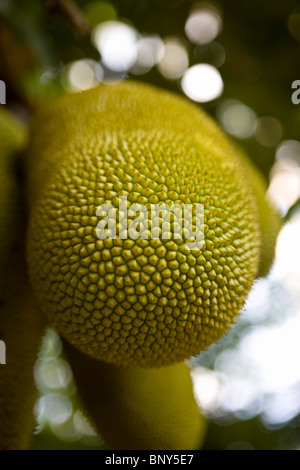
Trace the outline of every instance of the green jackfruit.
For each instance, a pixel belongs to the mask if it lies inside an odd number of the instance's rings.
[[[184,363],[158,369],[150,368],[130,368],[108,364],[88,357],[66,343],[65,350],[69,359],[79,391],[93,422],[110,448],[121,450],[184,450],[201,449],[206,433],[206,420],[200,413],[193,394],[193,388],[188,366]]]
[[[36,390],[34,380],[34,364],[36,360],[43,327],[43,318],[39,312],[29,284],[25,254],[25,210],[24,197],[18,177],[19,157],[19,152],[26,142],[26,129],[6,110],[0,107],[0,248],[0,339],[5,343],[6,357],[6,363],[0,366],[0,450],[20,450],[29,448],[34,427],[33,410],[36,397]]]
[[[180,97],[150,86],[129,82],[111,86],[103,85],[88,91],[64,97],[38,115],[33,126],[28,161],[29,228],[27,250],[31,282],[41,308],[51,323],[63,337],[82,352],[102,361],[118,365],[155,367],[172,365],[198,353],[220,338],[231,326],[242,309],[254,280],[259,274],[262,245],[262,234],[256,193],[243,158],[212,120],[195,106]],[[97,228],[99,220],[97,209],[101,204],[109,204],[118,211],[121,196],[127,198],[128,205],[142,204],[148,208],[155,204],[204,204],[204,246],[199,250],[189,250],[184,239],[177,239],[172,230],[168,240],[158,238],[113,238],[99,239]],[[194,216],[192,223],[193,228],[197,221]]]
[[[35,424],[33,410],[37,395],[34,377],[34,366],[40,345],[44,324],[43,318],[39,311],[31,290],[27,275],[27,268],[24,255],[24,249],[15,248],[13,253],[11,252],[5,275],[5,281],[1,282],[0,297],[1,302],[0,313],[0,337],[6,347],[6,364],[0,365],[0,450],[18,450],[29,449]]]

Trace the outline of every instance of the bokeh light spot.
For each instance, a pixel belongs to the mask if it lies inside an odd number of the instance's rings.
[[[123,72],[128,70],[133,66],[136,61],[137,53],[137,49],[136,47],[138,39],[138,33],[133,27],[120,21],[109,21],[100,24],[93,29],[92,34],[92,39],[95,46],[101,55],[101,58],[104,65],[115,72]]]
[[[87,90],[96,86],[103,78],[103,71],[100,64],[92,59],[85,59],[83,60],[75,61],[67,65],[62,74],[62,82],[67,91],[72,92]]]
[[[161,57],[164,49],[164,45],[162,39],[156,35],[151,36],[145,36],[140,39],[139,40],[136,45],[136,61],[133,67],[130,71],[135,74],[142,74],[148,72],[153,66],[157,64]]]
[[[59,393],[49,393],[44,395],[38,400],[37,409],[37,421],[41,422],[45,421],[50,423],[54,422],[57,424],[63,423],[69,419],[72,415],[72,404],[69,398]]]
[[[52,329],[50,328],[46,330],[44,335],[42,339],[42,344],[40,352],[40,357],[46,357],[49,359],[58,357],[61,353],[62,349],[62,346],[61,341],[59,335]]]
[[[189,15],[185,25],[185,32],[187,36],[190,41],[197,44],[201,44],[209,42],[215,39],[217,35],[221,32],[222,28],[222,21],[217,11],[213,9],[207,8],[202,8],[198,9],[194,9]]]
[[[82,412],[81,410],[77,410],[74,414],[73,416],[73,420],[74,426],[77,430],[77,431],[83,435],[92,436],[97,436],[97,434],[86,417]]]
[[[300,237],[300,213],[296,212],[283,227],[279,235],[277,242],[275,263],[271,273],[273,278],[278,279],[286,286],[289,288],[290,292],[294,296],[289,299],[291,301],[297,300],[300,314],[300,295],[299,291],[300,273],[300,247],[299,243]],[[300,380],[300,372],[299,374],[299,382]],[[290,305],[288,310],[291,310]]]
[[[82,433],[74,426],[73,419],[71,418],[62,423],[58,423],[54,421],[51,422],[51,429],[54,435],[58,438],[64,441],[69,442],[75,442],[80,440],[82,436]]]
[[[250,108],[237,100],[226,100],[217,108],[217,117],[223,128],[229,133],[234,136],[242,139],[251,137],[255,131],[256,123],[257,118],[255,112]]]
[[[208,64],[200,64],[190,67],[185,73],[181,82],[182,89],[187,96],[194,101],[203,103],[208,102],[219,97],[222,93],[224,87],[222,77],[216,68]]]
[[[289,318],[279,324],[258,327],[243,338],[240,344],[240,351],[243,356],[251,362],[254,362],[261,388],[267,393],[276,393],[284,391],[299,381],[300,359],[300,344],[298,338],[299,334],[300,316],[297,316]],[[278,345],[284,345],[284,355],[282,348]]]
[[[184,73],[189,65],[189,61],[187,51],[185,46],[179,39],[175,38],[166,38],[163,45],[158,52],[160,58],[158,64],[158,68],[161,73],[165,78],[170,79],[177,79],[181,77]]]
[[[282,165],[279,163],[275,163],[272,168],[270,175],[270,183],[267,194],[270,199],[280,211],[283,217],[287,213],[288,209],[296,202],[300,195],[300,182],[299,173],[292,169]]]
[[[292,205],[297,201],[300,196],[300,142],[293,140],[285,140],[278,145],[276,149],[275,159],[276,161],[272,168],[270,175],[270,185],[268,189],[268,196],[273,203],[274,203],[281,213],[284,216]]]
[[[273,117],[269,116],[263,116],[258,119],[256,125],[255,132],[254,134],[257,141],[262,145],[267,147],[271,147],[277,145],[281,138],[282,134],[282,127],[279,121]]]
[[[278,146],[276,150],[276,161],[280,162],[284,166],[294,169],[300,167],[300,142],[295,140],[283,140]]]
[[[43,388],[54,389],[59,389],[67,387],[70,383],[72,379],[72,373],[71,369],[69,365],[65,360],[58,358],[38,362],[35,371],[35,376],[38,387],[41,391]]]
[[[213,405],[217,398],[219,392],[220,386],[220,379],[217,373],[203,367],[198,367],[191,371],[191,375],[193,383],[194,391],[196,400],[200,407],[204,410],[209,409]]]

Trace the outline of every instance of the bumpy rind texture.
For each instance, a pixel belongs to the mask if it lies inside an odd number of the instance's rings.
[[[95,89],[65,97],[39,115],[34,125],[28,160],[28,182],[30,218],[27,249],[32,286],[45,314],[61,335],[81,351],[97,359],[118,365],[159,367],[173,364],[198,353],[217,340],[228,330],[242,309],[254,279],[258,276],[261,239],[257,202],[254,188],[239,154],[213,122],[195,106],[175,95],[142,84],[124,83],[116,85],[104,85]],[[181,204],[204,204],[204,245],[200,251],[188,251],[184,239],[174,239],[174,229],[169,240],[155,239],[98,239],[96,228],[100,218],[96,215],[99,204],[110,203],[118,209],[120,196],[126,196],[129,203],[156,204],[160,202]]]
[[[74,376],[88,413],[91,417],[96,428],[101,434],[107,446],[112,449],[125,450],[192,450],[201,448],[205,438],[207,426],[206,419],[200,413],[193,392],[193,387],[188,366],[184,363],[158,369],[150,368],[130,368],[108,364],[89,358],[65,342],[65,351],[72,368]]]
[[[18,170],[20,161],[19,152],[26,144],[26,131],[23,125],[18,121],[5,109],[1,107],[0,112],[0,246],[0,328],[1,352],[6,351],[5,364],[0,365],[0,450],[20,450],[29,448],[34,427],[34,419],[33,410],[36,397],[36,389],[34,381],[34,364],[36,360],[43,328],[43,318],[39,312],[29,283],[25,255],[25,216],[24,197],[22,193]]]

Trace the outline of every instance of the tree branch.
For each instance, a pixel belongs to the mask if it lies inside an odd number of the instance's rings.
[[[60,10],[68,19],[77,33],[82,37],[86,37],[90,35],[90,28],[84,17],[82,12],[78,6],[71,0],[45,0],[45,7],[50,11]]]

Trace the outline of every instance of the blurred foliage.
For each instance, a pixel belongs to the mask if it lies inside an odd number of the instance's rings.
[[[296,139],[299,134],[300,116],[300,108],[291,104],[291,83],[298,77],[300,44],[290,33],[287,26],[288,18],[291,13],[299,11],[300,7],[296,0],[275,3],[271,0],[244,2],[236,2],[232,0],[215,2],[223,17],[223,29],[218,39],[226,51],[226,60],[220,68],[225,85],[222,98],[234,98],[251,107],[259,115],[266,115],[276,117],[283,125],[284,138]],[[1,0],[0,71],[1,77],[9,83],[27,100],[38,102],[63,92],[59,78],[59,71],[65,63],[88,57],[99,61],[99,53],[92,44],[89,37],[82,38],[74,31],[68,19],[57,10],[45,10],[44,5],[48,2],[39,0]],[[177,36],[188,42],[184,36],[184,25],[194,1],[167,0],[163,2],[156,0],[146,0],[137,2],[133,0],[113,0],[110,7],[99,9],[98,19],[103,21],[114,18],[116,11],[119,18],[131,23],[138,31],[149,34],[154,33],[162,37]],[[273,149],[263,147],[250,138],[242,143],[255,162],[267,175],[273,161]],[[180,93],[178,82],[166,80],[154,67],[149,73],[139,76],[138,80],[143,80]],[[77,3],[92,21],[96,12],[88,8],[91,2],[81,0]],[[191,65],[197,62],[194,46],[189,43],[188,47]],[[218,102],[214,101],[203,105],[213,116]],[[47,71],[42,84],[39,79],[43,71]],[[14,99],[13,92],[8,98]]]
[[[250,2],[229,0],[220,0],[206,3],[217,8],[223,20],[223,28],[216,41],[225,51],[225,61],[219,68],[224,84],[224,91],[221,97],[202,105],[214,118],[220,103],[227,99],[239,100],[254,111],[257,116],[273,116],[282,126],[282,139],[299,139],[300,117],[300,106],[294,106],[291,102],[291,83],[300,77],[299,59],[300,55],[299,34],[289,32],[288,22],[290,15],[300,13],[299,1],[293,0],[275,2],[271,0],[254,0]],[[7,84],[7,104],[27,120],[33,111],[46,100],[51,99],[65,92],[60,73],[68,63],[86,58],[100,61],[101,57],[88,35],[81,35],[54,1],[32,0],[0,0],[0,78]],[[78,0],[77,4],[91,28],[103,21],[118,19],[130,24],[141,33],[156,34],[163,38],[176,36],[184,43],[189,55],[190,66],[205,60],[213,60],[208,49],[197,47],[188,40],[184,31],[185,23],[191,8],[197,2],[190,0],[130,0],[92,1]],[[221,423],[211,422],[205,448],[210,449],[244,449],[253,448],[258,449],[299,448],[299,420],[295,419],[279,429],[265,429],[258,417],[251,420]],[[247,138],[237,140],[267,177],[274,162],[274,146],[263,146],[251,135]],[[33,448],[102,448],[100,443],[89,446],[84,441],[68,442],[58,439],[47,425],[34,438]],[[168,80],[159,71],[156,66],[148,72],[137,76],[128,72],[129,77],[154,84],[183,95],[179,80]],[[234,342],[235,332],[229,341]]]

